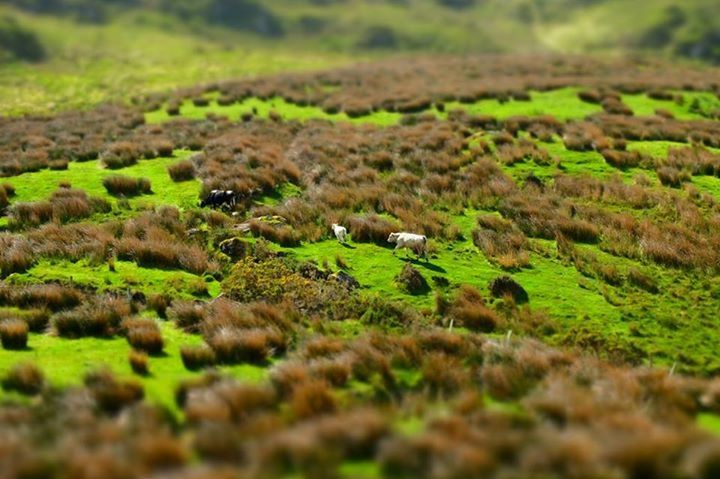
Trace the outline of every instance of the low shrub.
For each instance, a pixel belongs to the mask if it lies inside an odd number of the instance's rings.
[[[27,323],[29,331],[37,333],[44,332],[49,323],[50,313],[46,308],[39,308],[37,309],[26,309],[15,311],[6,311],[0,310],[0,321],[11,319],[20,319]]]
[[[326,381],[334,387],[343,387],[350,378],[351,372],[350,361],[341,358],[332,360],[328,359],[322,359],[314,361],[310,364],[310,370],[313,377]]]
[[[13,223],[19,226],[34,226],[49,222],[53,219],[53,204],[48,201],[38,201],[40,202],[26,203],[17,203],[13,205],[11,213],[13,221]]]
[[[139,375],[144,376],[149,375],[149,358],[146,352],[139,351],[132,349],[128,356],[129,363],[133,372]]]
[[[151,319],[144,319],[135,318],[122,321],[122,327],[126,332],[126,336],[129,344],[136,349],[152,355],[160,354],[164,347],[164,343],[160,329],[156,321]]]
[[[158,157],[171,157],[173,153],[174,147],[173,143],[171,141],[164,139],[159,139],[152,142],[152,147]]]
[[[0,340],[4,349],[11,350],[21,350],[27,348],[29,326],[25,321],[18,319],[7,319],[0,322]]]
[[[422,378],[422,384],[432,396],[448,396],[453,394],[460,390],[462,386],[469,382],[468,376],[458,359],[439,352],[434,352],[426,355],[423,362],[421,370]]]
[[[148,194],[152,193],[151,182],[145,178],[135,178],[119,175],[107,176],[103,181],[103,186],[105,187],[109,194],[116,196],[136,196],[142,194]]]
[[[527,246],[527,239],[521,230],[513,223],[495,215],[481,215],[478,219],[478,228],[472,231],[473,242],[485,254],[505,269],[514,269],[526,266],[530,263],[529,254],[524,250]]]
[[[376,215],[371,215],[363,217],[355,216],[348,218],[348,229],[354,241],[361,242],[370,242],[382,245],[388,245],[387,240],[391,232],[396,232],[400,230],[399,226],[395,223]]]
[[[427,293],[430,289],[429,285],[426,280],[418,270],[412,266],[411,262],[406,262],[403,267],[400,273],[395,277],[395,281],[399,284],[401,288],[408,293],[415,295]]]
[[[102,162],[107,168],[114,169],[122,168],[136,164],[142,153],[138,144],[127,141],[123,141],[110,144],[105,151],[102,152],[100,156]]]
[[[308,359],[327,358],[341,353],[345,347],[345,343],[341,340],[324,336],[320,336],[307,341],[302,347],[301,352],[304,358]]]
[[[186,301],[173,301],[172,306],[167,309],[169,319],[175,322],[176,326],[188,332],[197,332],[200,330],[200,326],[205,318],[205,311],[202,305],[194,302]]]
[[[528,295],[524,288],[512,278],[509,276],[502,276],[492,280],[489,285],[489,288],[492,296],[496,298],[501,298],[507,295],[511,296],[516,304],[520,304],[528,302]]]
[[[307,294],[315,294],[314,282],[304,277],[294,270],[292,266],[287,260],[277,257],[271,257],[255,263],[250,257],[238,261],[232,269],[230,274],[223,283],[223,289],[232,299],[242,302],[264,301],[272,303],[279,302],[285,299],[289,299],[301,301]]]
[[[1,184],[0,185],[0,189],[4,190],[4,192],[7,198],[15,197],[16,193],[16,189],[15,188],[12,184],[8,183],[3,183]]]
[[[256,363],[265,363],[277,348],[284,349],[284,339],[279,331],[259,328],[249,329],[222,328],[207,339],[207,343],[214,351],[218,361],[222,363],[233,364],[245,362]]]
[[[501,324],[501,320],[497,314],[491,309],[486,306],[479,291],[471,286],[467,285],[463,285],[460,289],[457,296],[450,309],[449,314],[456,320],[456,324],[474,330],[486,332],[491,332],[498,328]]]
[[[215,364],[216,360],[215,351],[205,344],[200,345],[183,345],[180,349],[180,353],[183,364],[186,369],[193,371],[209,367]]]
[[[7,391],[13,391],[27,395],[35,395],[40,393],[43,389],[45,385],[45,377],[41,369],[32,363],[20,363],[12,367],[2,379],[1,382],[3,389]]]
[[[602,95],[599,91],[595,90],[583,90],[578,93],[578,97],[583,101],[588,103],[599,104],[602,99]]]
[[[290,225],[273,225],[263,221],[254,219],[249,222],[250,230],[254,236],[263,238],[286,247],[300,246],[300,236]]]
[[[84,295],[77,289],[53,283],[48,283],[29,286],[17,291],[13,295],[13,302],[16,306],[25,308],[30,307],[41,307],[46,308],[52,311],[58,311],[78,306],[84,300]]]
[[[209,106],[210,102],[209,98],[203,97],[196,97],[192,99],[193,106],[194,105],[200,107],[205,107]]]
[[[168,171],[169,175],[173,181],[178,182],[187,181],[192,180],[195,176],[196,172],[192,162],[188,160],[185,160],[168,166]]]
[[[0,185],[0,212],[10,204],[8,196],[6,191],[2,185]]]
[[[84,384],[89,390],[98,407],[103,411],[110,414],[115,414],[124,408],[142,400],[144,396],[144,392],[141,384],[131,380],[119,380],[110,372],[106,370],[96,370],[88,373],[84,379]]]
[[[167,310],[170,305],[172,301],[171,297],[166,294],[161,293],[159,294],[152,294],[148,297],[147,302],[147,307],[157,313],[158,317],[165,319],[167,316]]]
[[[664,186],[679,187],[685,182],[689,182],[691,179],[691,175],[687,171],[681,170],[671,166],[662,166],[657,169],[658,178]]]
[[[162,234],[159,238],[140,239],[133,237],[127,237],[115,243],[116,254],[119,259],[136,262],[139,266],[174,269],[181,269],[198,275],[202,274],[207,270],[209,265],[207,255],[200,246],[183,244]]]
[[[63,170],[67,170],[69,165],[69,161],[66,159],[55,159],[57,160],[52,160],[48,162],[48,169],[58,171]]]
[[[94,300],[75,309],[55,314],[51,319],[51,323],[60,337],[77,338],[88,336],[103,337],[111,337],[117,332],[123,319],[127,318],[131,313],[131,307],[128,301],[118,298],[107,297]]]
[[[29,242],[24,239],[19,241],[13,241],[9,244],[0,243],[3,248],[0,251],[0,277],[6,277],[13,273],[19,273],[27,271],[35,262],[36,257]]]
[[[305,419],[333,413],[337,410],[337,402],[328,383],[321,380],[310,380],[297,385],[293,390],[290,400],[290,409],[295,418]]]
[[[394,301],[390,301],[379,297],[371,297],[365,304],[365,308],[359,320],[364,324],[378,326],[385,328],[406,328],[411,326],[420,320],[420,316],[417,310],[404,303]]]

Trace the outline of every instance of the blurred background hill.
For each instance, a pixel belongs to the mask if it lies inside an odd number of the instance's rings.
[[[82,105],[117,95],[124,97],[133,93],[241,75],[267,73],[295,68],[318,68],[395,53],[482,53],[549,52],[614,54],[631,52],[692,59],[720,65],[720,18],[717,0],[252,0],[4,0],[0,4],[0,92],[6,112],[51,109],[58,105]]]

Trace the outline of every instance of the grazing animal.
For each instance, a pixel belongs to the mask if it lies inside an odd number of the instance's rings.
[[[345,243],[346,241],[347,233],[347,229],[344,227],[334,223],[331,226],[333,232],[340,243]]]
[[[427,237],[424,235],[420,235],[412,233],[402,232],[396,232],[390,234],[387,241],[390,243],[395,243],[396,245],[393,251],[394,256],[398,249],[404,249],[402,248],[412,249],[419,257],[424,256],[427,262],[428,261],[427,248]]]
[[[206,198],[200,202],[200,207],[220,207],[227,206],[232,209],[236,203],[237,196],[233,190],[212,190]]]

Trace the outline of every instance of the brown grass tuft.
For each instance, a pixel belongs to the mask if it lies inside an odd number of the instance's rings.
[[[136,196],[142,194],[148,194],[152,193],[151,182],[145,178],[135,178],[119,175],[107,176],[103,181],[103,186],[105,187],[109,194],[116,196]]]
[[[199,345],[183,345],[180,349],[180,353],[183,364],[186,369],[193,371],[209,367],[215,364],[216,360],[216,356],[213,350],[205,344]]]
[[[156,355],[161,353],[164,347],[164,343],[160,329],[156,321],[152,319],[136,318],[123,320],[122,327],[126,332],[126,336],[129,344],[136,349],[152,355]]]
[[[25,321],[18,319],[7,319],[0,322],[0,340],[4,349],[11,350],[21,350],[27,348],[28,334],[29,329],[28,325]]]
[[[290,402],[290,409],[295,417],[301,419],[306,419],[335,412],[337,409],[337,402],[328,383],[320,380],[310,380],[296,386],[293,390]]]
[[[14,365],[1,380],[2,386],[6,391],[15,391],[27,395],[35,395],[41,392],[45,385],[45,377],[42,371],[33,363],[22,363]]]
[[[145,376],[149,374],[149,359],[148,354],[142,351],[138,351],[133,349],[130,352],[128,356],[129,363],[133,372],[139,375]]]
[[[188,160],[185,160],[168,166],[168,171],[169,175],[173,181],[178,182],[187,181],[192,180],[195,176],[196,172],[192,162]]]

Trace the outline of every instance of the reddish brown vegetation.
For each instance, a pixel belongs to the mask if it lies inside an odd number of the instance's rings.
[[[135,178],[119,175],[107,176],[103,181],[103,185],[111,195],[122,196],[134,196],[142,194],[148,194],[152,193],[151,184],[149,180],[145,178]]]
[[[487,332],[491,332],[501,325],[501,320],[493,310],[486,306],[480,292],[470,286],[464,285],[460,289],[456,299],[450,306],[448,314],[457,321],[457,326],[463,326],[469,329]]]
[[[152,355],[156,355],[161,353],[164,347],[164,343],[160,329],[156,321],[151,319],[132,318],[124,320],[121,325],[129,344],[136,349]]]
[[[42,371],[33,363],[21,363],[12,367],[0,381],[3,388],[8,391],[14,391],[28,395],[34,395],[41,392],[45,385],[45,377]]]
[[[184,160],[169,166],[168,168],[168,172],[173,181],[177,182],[186,181],[190,180],[194,178],[196,173],[192,162],[188,160]]]
[[[190,370],[195,370],[205,368],[214,365],[216,361],[216,356],[213,350],[205,344],[197,346],[182,346],[180,350],[181,359],[185,367]]]
[[[64,337],[75,338],[86,336],[110,337],[117,333],[123,320],[131,314],[131,306],[126,300],[110,297],[96,297],[92,301],[84,303],[73,310],[57,313],[51,319],[51,323],[59,335]]]
[[[146,352],[139,351],[135,350],[131,350],[128,356],[128,360],[130,364],[132,371],[139,375],[144,376],[149,375],[149,358]]]
[[[27,346],[29,328],[27,323],[19,319],[5,319],[0,322],[0,338],[3,348],[10,350],[18,350],[25,349]]]

